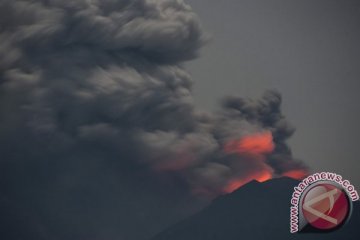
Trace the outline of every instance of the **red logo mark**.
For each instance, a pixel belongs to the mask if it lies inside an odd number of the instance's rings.
[[[304,217],[309,224],[318,229],[326,230],[330,230],[337,227],[344,223],[347,218],[349,214],[350,208],[348,197],[344,191],[334,185],[330,184],[319,184],[310,189],[306,194],[303,199],[302,204],[302,210]]]

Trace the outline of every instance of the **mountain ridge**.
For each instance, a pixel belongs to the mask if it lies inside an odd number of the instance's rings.
[[[358,239],[360,232],[357,226],[360,226],[360,201],[354,202],[352,217],[348,223],[340,229],[334,232],[323,234],[316,233],[296,234],[291,234],[289,230],[290,213],[290,202],[293,189],[300,181],[286,177],[261,182],[252,181],[229,194],[223,195],[213,200],[211,204],[197,213],[183,220],[153,237],[152,240],[240,240],[253,239],[251,240],[274,239],[280,240],[291,239],[304,239],[308,240],[319,239],[337,240],[343,238],[349,240]]]

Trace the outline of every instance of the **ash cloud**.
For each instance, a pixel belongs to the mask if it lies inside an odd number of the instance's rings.
[[[286,141],[294,132],[281,113],[281,94],[270,91],[257,101],[234,97],[225,98],[220,113],[206,113],[195,108],[191,94],[192,79],[182,66],[183,62],[194,58],[207,39],[193,10],[181,0],[110,0],[98,1],[78,0],[74,1],[44,0],[31,1],[3,0],[0,4],[0,112],[0,173],[2,199],[15,209],[22,204],[25,213],[36,220],[40,233],[33,239],[139,239],[160,229],[167,222],[171,222],[192,211],[197,205],[188,205],[194,194],[214,197],[225,192],[224,188],[234,180],[244,181],[263,172],[276,176],[295,169],[306,169],[300,162],[294,161]],[[275,146],[275,151],[260,158],[247,154],[230,154],[223,151],[227,141],[262,132],[271,132]],[[161,208],[171,209],[172,213],[162,212]],[[158,220],[149,223],[155,214]],[[137,231],[139,224],[143,231]]]

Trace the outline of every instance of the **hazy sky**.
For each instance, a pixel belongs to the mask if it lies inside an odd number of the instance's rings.
[[[315,171],[329,170],[342,174],[360,187],[359,164],[360,107],[359,85],[360,69],[360,1],[339,1],[326,0],[321,1],[255,0],[188,0],[200,17],[205,28],[212,37],[211,41],[202,51],[201,57],[187,64],[196,82],[194,91],[197,104],[208,109],[215,109],[219,99],[228,94],[237,94],[242,96],[257,97],[266,89],[277,89],[282,93],[284,113],[297,130],[290,143],[295,157],[302,159]]]
[[[195,58],[204,41],[204,32],[197,16],[182,0],[113,0],[99,1],[77,0],[69,1],[53,0],[0,0],[0,32],[0,146],[0,223],[5,231],[0,231],[0,239],[22,238],[39,240],[44,239],[121,239],[132,240],[145,239],[200,209],[217,196],[231,192],[252,179],[263,181],[274,175],[304,172],[303,164],[293,160],[285,142],[293,132],[280,110],[281,97],[277,92],[269,91],[258,101],[254,102],[235,97],[228,97],[220,113],[200,113],[194,103],[191,92],[192,80],[182,63]],[[224,66],[220,68],[232,76],[237,76]],[[212,90],[206,95],[215,100],[216,96]],[[208,60],[214,59],[209,50]]]

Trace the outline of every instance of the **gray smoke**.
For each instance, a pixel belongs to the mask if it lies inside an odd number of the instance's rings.
[[[277,92],[268,92],[258,101],[232,97],[226,98],[219,113],[205,113],[195,108],[191,93],[192,79],[182,66],[183,62],[195,58],[206,39],[198,19],[190,7],[181,0],[80,0],[73,1],[53,0],[1,0],[0,5],[0,169],[1,193],[6,201],[21,205],[41,222],[39,230],[43,239],[136,239],[163,226],[171,217],[159,212],[159,222],[152,223],[145,219],[148,209],[174,208],[173,200],[180,202],[172,217],[184,214],[184,206],[193,195],[218,196],[234,180],[245,181],[255,174],[266,171],[277,177],[291,170],[306,169],[301,163],[294,161],[286,141],[294,132],[280,111],[281,97]],[[237,154],[224,151],[227,141],[241,139],[245,136],[271,131],[275,148],[273,152],[262,154],[261,158],[248,154]],[[142,232],[137,230],[138,225],[150,225]],[[65,232],[57,226],[64,223]]]

